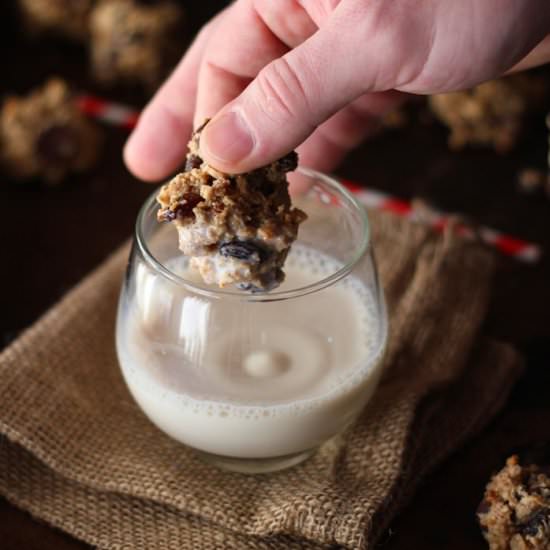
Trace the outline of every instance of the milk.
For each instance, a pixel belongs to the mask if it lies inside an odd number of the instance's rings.
[[[141,263],[136,272],[135,293],[127,307],[122,309],[117,330],[117,348],[123,375],[134,398],[153,423],[176,440],[206,452],[228,457],[265,458],[287,455],[312,449],[339,432],[357,416],[374,391],[379,378],[388,327],[371,290],[352,274],[323,289],[289,300],[251,303],[237,299],[210,299],[176,286]],[[301,245],[294,245],[285,265],[286,279],[278,291],[307,287],[343,267],[334,259]],[[169,269],[189,280],[196,277],[184,256],[167,261]]]

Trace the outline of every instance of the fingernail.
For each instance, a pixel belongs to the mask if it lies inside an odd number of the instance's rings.
[[[200,146],[202,151],[212,158],[226,164],[234,164],[246,158],[252,151],[254,147],[254,140],[247,124],[242,116],[237,111],[229,111],[216,118],[206,126],[201,136]]]

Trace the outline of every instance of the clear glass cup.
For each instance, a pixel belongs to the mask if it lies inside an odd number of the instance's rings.
[[[199,452],[203,458],[225,468],[248,473],[274,471],[299,463],[355,420],[377,387],[389,328],[384,299],[378,279],[365,209],[336,180],[308,169],[301,169],[293,176],[292,201],[308,214],[285,264],[286,279],[280,287],[264,295],[205,285],[189,267],[187,259],[177,248],[177,233],[171,225],[157,223],[155,193],[144,203],[137,220],[134,243],[120,298],[116,333],[117,351],[124,378],[136,402],[153,423],[170,436]]]

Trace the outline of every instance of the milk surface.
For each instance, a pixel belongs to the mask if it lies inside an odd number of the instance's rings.
[[[348,276],[327,288],[289,300],[253,303],[232,299],[211,300],[176,286],[143,265],[137,267],[135,295],[120,316],[117,331],[117,348],[124,376],[133,396],[151,420],[161,429],[179,441],[204,451],[230,457],[261,458],[281,456],[313,448],[339,432],[356,417],[376,388],[388,329],[371,292],[357,277]],[[332,258],[300,245],[294,245],[285,265],[286,279],[279,291],[305,287],[337,271],[342,266]],[[167,262],[171,270],[189,280],[196,277],[183,256]]]

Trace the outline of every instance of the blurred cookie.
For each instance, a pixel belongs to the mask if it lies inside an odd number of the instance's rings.
[[[122,81],[143,83],[150,88],[157,86],[175,64],[178,58],[183,52],[181,37],[181,31],[183,20],[183,13],[181,7],[169,0],[161,0],[157,2],[149,2],[134,0],[102,0],[92,12],[90,21],[91,39],[91,55],[92,69],[96,78],[103,83],[114,84]]]
[[[484,499],[478,509],[478,518],[490,550],[548,550],[550,546],[550,467],[543,467],[532,465],[520,466],[518,456],[511,456],[507,461],[505,467],[492,478],[486,488]]]
[[[450,129],[449,148],[458,150],[468,145],[493,147],[497,152],[506,153],[514,148],[524,127],[527,116],[541,107],[548,89],[548,85],[545,78],[538,74],[521,73],[500,79],[486,82],[470,90],[430,96],[429,101],[432,112]]]
[[[100,139],[97,128],[81,114],[75,105],[67,84],[59,79],[51,79],[42,87],[32,92],[25,97],[9,97],[4,101],[0,114],[0,157],[3,168],[15,178],[23,180],[38,177],[49,183],[58,183],[71,173],[82,172],[91,167],[97,159]]]
[[[20,11],[27,25],[31,32],[49,31],[81,41],[85,41],[88,37],[89,17],[91,11],[97,0],[19,0]]]

